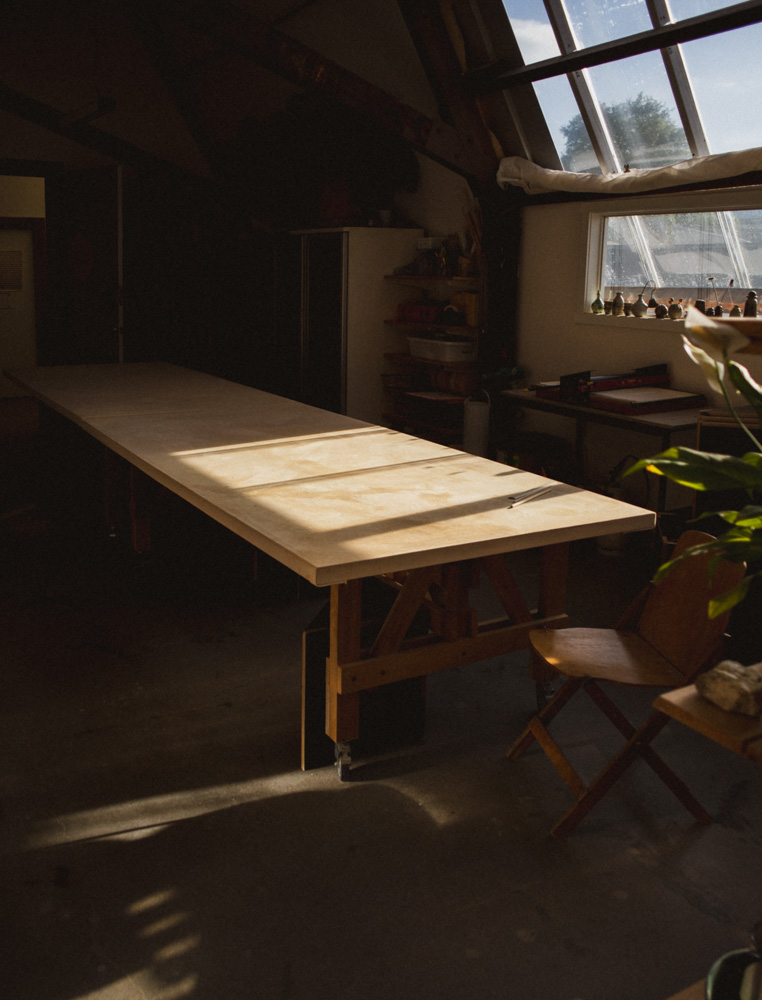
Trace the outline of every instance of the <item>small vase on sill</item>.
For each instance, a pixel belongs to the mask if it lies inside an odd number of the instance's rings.
[[[642,317],[646,315],[648,310],[648,305],[641,294],[632,306],[632,314],[637,317]]]

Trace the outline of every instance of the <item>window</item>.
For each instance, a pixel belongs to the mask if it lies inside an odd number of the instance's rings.
[[[721,0],[476,0],[484,31],[492,43],[496,61],[469,74],[474,94],[481,97],[503,94],[525,143],[524,156],[540,165],[573,171],[619,173],[628,167],[656,167],[697,156],[762,146],[762,117],[748,114],[754,95],[762,94],[762,5]],[[511,100],[511,91],[531,86],[556,154],[549,153],[526,102]],[[513,147],[505,155],[521,153]]]
[[[747,293],[762,288],[762,209],[743,209],[594,216],[593,254],[598,259],[587,288],[599,289],[604,300],[612,298],[620,290],[625,299],[633,301],[642,291],[647,302],[652,295],[661,303],[671,298],[688,303],[702,298],[708,307],[720,307],[726,316],[735,305],[743,309]]]
[[[524,147],[505,149],[505,156],[521,155],[542,167],[573,172],[617,174],[633,168],[661,167],[698,156],[762,147],[762,117],[753,113],[755,98],[762,94],[762,4],[721,0],[469,0],[481,15],[479,32],[491,42],[492,62],[466,73],[473,93],[491,106],[502,97],[513,116]],[[624,209],[595,217],[592,262],[587,262],[587,312],[598,288],[605,299],[619,291],[632,300],[645,288],[662,301],[671,298],[722,305],[726,314],[734,304],[742,307],[748,291],[762,289],[762,212],[759,192],[747,207],[711,202],[709,209],[676,212],[674,200],[637,203],[639,214],[624,215]],[[535,102],[523,99],[529,91]]]

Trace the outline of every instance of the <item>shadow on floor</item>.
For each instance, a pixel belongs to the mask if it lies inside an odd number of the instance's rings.
[[[647,769],[635,767],[566,841],[554,841],[546,833],[568,804],[568,792],[539,752],[508,763],[503,754],[535,708],[524,653],[429,677],[425,731],[419,743],[359,759],[351,783],[338,783],[333,768],[298,770],[301,632],[324,605],[325,595],[264,560],[254,574],[249,551],[171,505],[152,555],[137,560],[92,527],[86,502],[76,516],[50,518],[43,503],[3,523],[0,587],[0,655],[3,662],[0,891],[13,925],[3,934],[7,954],[0,966],[0,995],[6,1000],[222,1000],[416,997],[420,1000],[561,998],[587,1000],[665,998],[701,977],[720,953],[747,945],[747,931],[760,916],[762,770],[676,725],[667,726],[657,746],[717,819],[700,829]],[[603,557],[593,543],[573,546],[570,612],[575,623],[609,624],[651,571],[654,552],[635,543],[622,559]],[[587,710],[583,699],[577,710],[568,709],[557,733],[583,773],[594,773],[619,739],[599,712]],[[536,570],[528,558],[518,572],[530,590]]]

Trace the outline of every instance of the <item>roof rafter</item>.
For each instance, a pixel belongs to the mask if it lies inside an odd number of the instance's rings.
[[[161,77],[202,156],[212,171],[217,157],[216,149],[198,111],[197,102],[188,81],[188,77],[179,58],[174,40],[156,15],[156,8],[140,4],[125,5],[125,12],[142,43],[154,67]]]
[[[77,143],[119,163],[139,169],[161,169],[181,173],[181,168],[146,151],[129,142],[102,130],[83,120],[68,123],[59,110],[0,83],[0,109]]]
[[[496,156],[482,116],[473,97],[464,89],[462,71],[441,16],[438,0],[398,0],[398,5],[420,57],[432,88],[440,104],[440,112],[452,121],[470,152],[471,159],[475,166],[475,174],[482,180],[494,178]]]
[[[457,130],[443,120],[429,117],[253,16],[234,3],[215,0],[163,0],[162,6],[165,13],[232,51],[300,87],[310,90],[367,115],[383,128],[402,138],[420,152],[463,174],[486,178],[484,158],[474,156],[472,149]],[[494,177],[495,157],[489,165],[490,174]]]

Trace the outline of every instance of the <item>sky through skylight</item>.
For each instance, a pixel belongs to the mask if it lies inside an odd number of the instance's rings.
[[[716,153],[762,146],[762,116],[753,112],[762,93],[762,23],[686,43],[681,48],[710,151]],[[681,127],[674,97],[660,56],[657,52],[611,63],[588,71],[599,103],[611,106],[637,97],[640,92],[661,102],[675,125]],[[579,49],[650,29],[652,25],[644,0],[566,0],[566,9]],[[560,51],[542,0],[503,0],[525,64],[529,64],[558,56]],[[566,75],[535,83],[535,90],[558,153],[563,158],[567,142],[561,130],[580,112]],[[675,20],[692,17],[731,5],[713,0],[671,0],[670,7]],[[593,157],[581,156],[566,168],[577,170],[598,170]],[[655,153],[651,165],[661,165],[670,154],[664,148]],[[690,157],[687,145],[673,147],[676,160]]]

